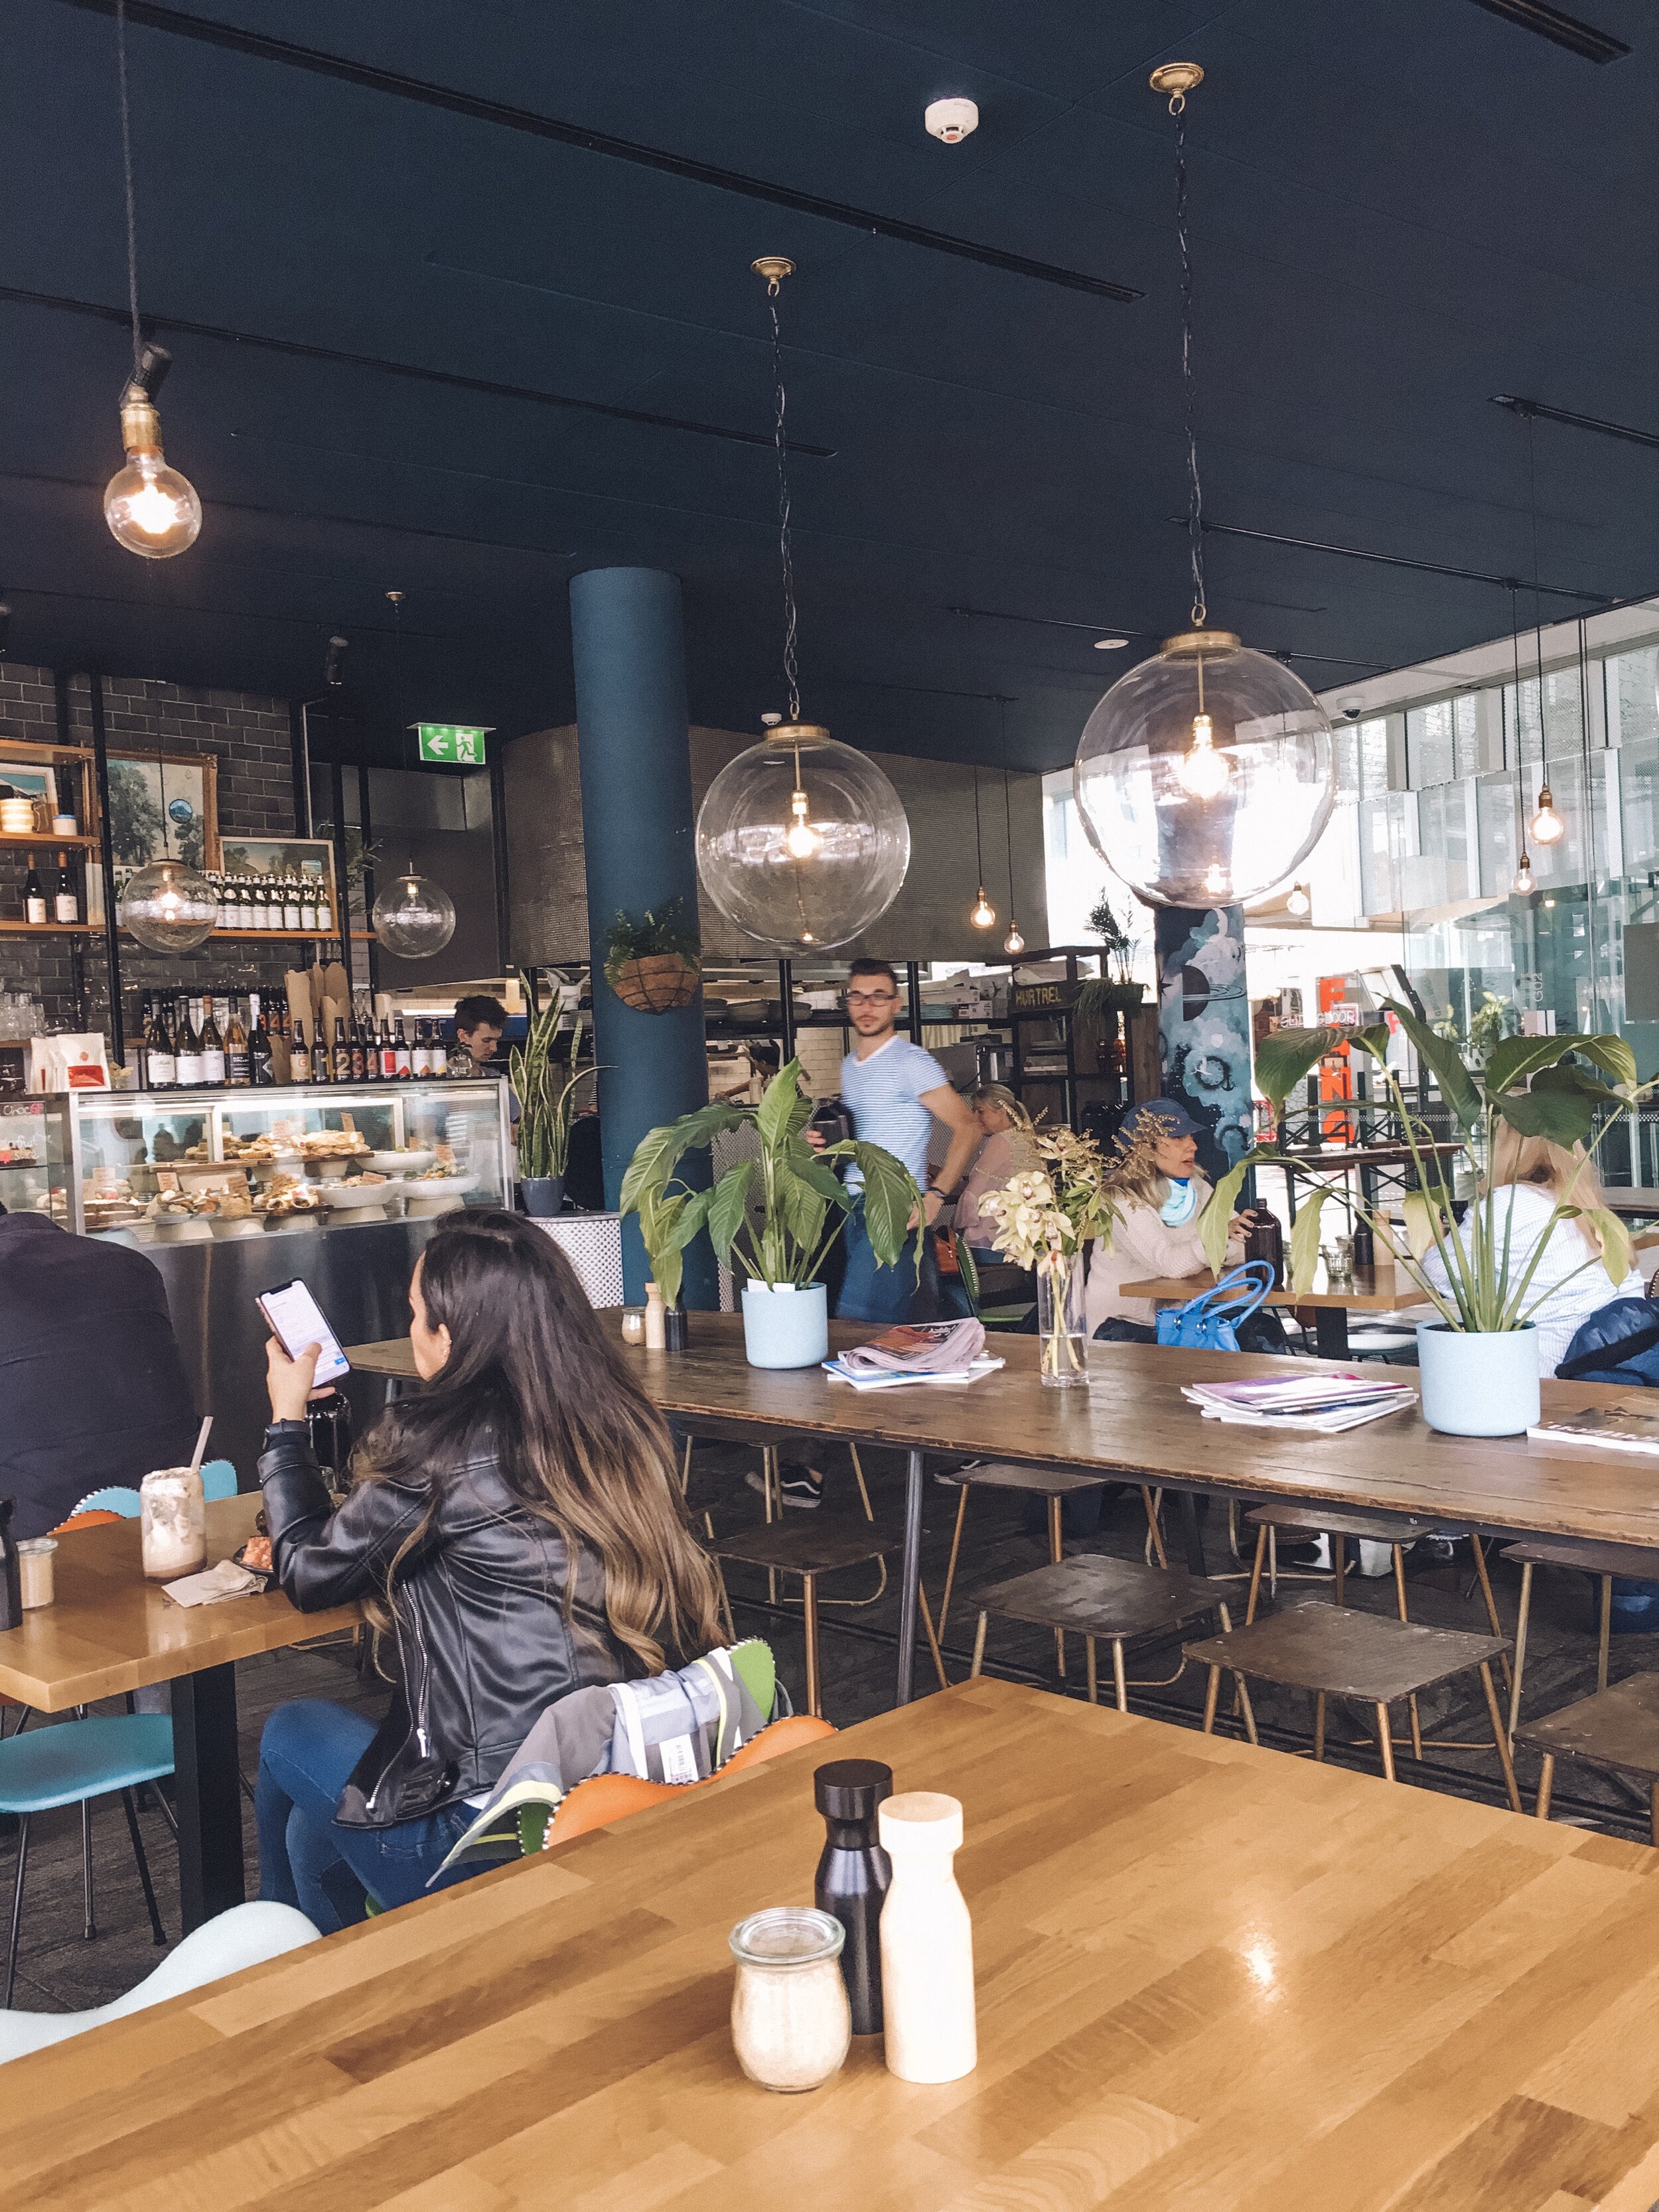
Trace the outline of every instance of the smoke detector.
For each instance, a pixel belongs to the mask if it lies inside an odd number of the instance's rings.
[[[953,97],[935,100],[926,108],[924,118],[925,127],[929,133],[947,144],[957,144],[978,127],[979,112],[975,102],[968,98]]]

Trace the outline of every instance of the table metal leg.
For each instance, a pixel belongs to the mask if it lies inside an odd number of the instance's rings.
[[[1188,1572],[1201,1577],[1207,1573],[1195,1496],[1191,1491],[1181,1490],[1177,1494]]]
[[[911,1701],[914,1695],[914,1666],[917,1629],[924,1477],[924,1454],[914,1449],[907,1454],[904,1536],[902,1571],[896,1705],[902,1705]]]
[[[1316,1341],[1318,1356],[1328,1358],[1347,1358],[1350,1355],[1347,1309],[1340,1307],[1320,1307],[1316,1310]]]
[[[173,1680],[172,1692],[181,1917],[185,1933],[244,1900],[244,1856],[238,1769],[238,1733],[234,1667],[227,1663]]]

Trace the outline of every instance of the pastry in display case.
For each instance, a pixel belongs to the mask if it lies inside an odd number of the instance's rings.
[[[250,1238],[274,1232],[328,1231],[434,1215],[466,1205],[499,1206],[509,1201],[506,1084],[453,1079],[362,1088],[298,1086],[237,1091],[115,1093],[21,1102],[68,1121],[70,1172],[61,1176],[57,1216],[86,1234],[114,1236],[139,1246]]]

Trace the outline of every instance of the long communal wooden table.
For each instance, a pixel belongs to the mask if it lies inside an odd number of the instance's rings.
[[[0,1633],[0,1692],[40,1712],[55,1713],[162,1682],[171,1682],[181,1910],[185,1931],[244,1899],[244,1876],[234,1662],[356,1625],[361,1615],[356,1604],[303,1615],[277,1590],[194,1608],[178,1606],[142,1575],[139,1522],[125,1522],[63,1534],[55,1559],[55,1603],[27,1613],[21,1626]],[[260,1500],[257,1493],[207,1505],[208,1565],[226,1559],[252,1533]]]
[[[1659,1856],[1650,1850],[1003,1683],[970,1682],[625,1821],[0,2069],[0,2169],[8,2212],[165,2207],[167,2212],[772,2212],[781,2203],[825,2212],[1645,2212],[1659,2196]],[[902,2084],[885,2072],[879,2037],[858,2040],[839,2076],[809,2095],[770,2095],[742,2077],[730,2044],[731,1927],[760,1905],[808,1902],[824,1830],[812,1803],[811,1771],[825,1756],[881,1759],[901,1788],[945,1790],[963,1801],[966,1837],[956,1868],[974,1923],[980,2061],[973,2075],[939,2087]]]
[[[1042,1385],[1035,1339],[994,1335],[988,1347],[1008,1363],[1000,1372],[969,1385],[860,1392],[817,1369],[762,1370],[745,1362],[740,1316],[694,1313],[688,1350],[675,1354],[629,1348],[644,1389],[666,1413],[695,1436],[699,1419],[775,1440],[789,1432],[904,1450],[907,1474],[896,1700],[912,1696],[926,1454],[968,1455],[1153,1482],[1184,1498],[1188,1560],[1193,1572],[1206,1571],[1192,1495],[1203,1492],[1440,1516],[1488,1534],[1575,1535],[1659,1548],[1659,1480],[1647,1459],[1581,1444],[1447,1437],[1430,1430],[1415,1408],[1332,1437],[1209,1420],[1181,1395],[1182,1382],[1319,1371],[1313,1361],[1100,1343],[1087,1346],[1091,1389],[1058,1391]],[[1545,1418],[1628,1395],[1615,1386],[1545,1382]],[[407,1339],[348,1349],[355,1367],[404,1377],[415,1374]],[[831,1323],[833,1348],[868,1340],[868,1324]],[[1376,1366],[1371,1371],[1399,1382],[1403,1370]]]

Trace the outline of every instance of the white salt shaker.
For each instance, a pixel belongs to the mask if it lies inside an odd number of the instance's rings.
[[[142,1563],[143,1574],[151,1580],[167,1581],[194,1572],[206,1565],[204,1484],[198,1469],[182,1466],[147,1473],[140,1486]]]
[[[878,1808],[879,1842],[891,1860],[892,1877],[879,1922],[885,2059],[888,2069],[902,2080],[924,2083],[951,2082],[975,2070],[977,2057],[971,1920],[952,1870],[955,1854],[963,1843],[963,1814],[959,1801],[941,1794],[910,1791],[888,1798]]]

